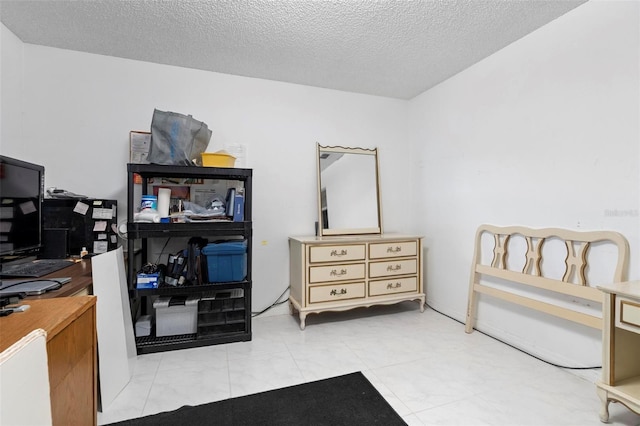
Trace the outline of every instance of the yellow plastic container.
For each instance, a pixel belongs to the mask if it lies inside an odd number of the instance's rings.
[[[203,166],[208,167],[228,167],[232,168],[235,164],[236,158],[228,154],[222,153],[201,153]]]

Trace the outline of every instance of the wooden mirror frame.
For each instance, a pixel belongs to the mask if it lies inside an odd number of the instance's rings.
[[[380,196],[379,171],[378,153],[377,148],[370,149],[335,146],[322,146],[317,143],[317,189],[318,215],[317,236],[324,236],[352,235],[371,234],[382,234],[382,220]],[[351,155],[360,155],[373,157],[374,169],[372,176],[364,176],[371,184],[375,189],[375,205],[370,207],[375,210],[375,215],[377,224],[370,223],[363,227],[359,227],[357,223],[352,226],[346,226],[334,228],[324,226],[328,220],[328,213],[326,209],[326,188],[323,188],[322,175],[322,164],[323,156],[331,155],[333,154],[338,156]],[[354,204],[358,204],[358,200],[354,197]],[[347,208],[354,208],[357,206],[353,205]],[[368,173],[365,169],[362,173]]]

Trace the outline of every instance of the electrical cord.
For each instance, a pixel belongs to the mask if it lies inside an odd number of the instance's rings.
[[[475,328],[473,329],[478,332],[508,346],[536,359],[552,366],[564,369],[573,370],[590,370],[602,368],[601,366],[587,367],[574,367],[559,365],[539,357],[528,352],[511,344],[504,341]],[[464,322],[443,313],[435,309],[431,306],[429,304],[425,303],[426,306],[432,310],[437,313],[453,320],[459,323],[464,325]]]
[[[252,312],[252,317],[255,317],[260,315],[275,307],[285,303],[289,300],[287,299],[280,301],[280,300],[289,289],[291,287],[287,286],[285,289],[273,303],[261,311],[257,312]]]
[[[153,263],[145,263],[140,270],[141,273],[146,274],[150,274],[157,273],[159,270],[158,265]]]
[[[171,239],[169,236],[166,241],[158,256],[158,257],[155,263],[156,263],[156,265],[160,263],[160,260],[163,254],[164,254],[164,250],[165,250],[168,244]]]
[[[476,328],[473,329],[478,332],[497,341],[521,352],[529,356],[552,366],[564,369],[573,370],[592,370],[602,368],[601,366],[585,367],[579,367],[565,366],[551,362],[528,352],[496,337],[490,335]],[[279,305],[286,303],[288,299],[281,301],[280,300],[284,294],[288,291],[290,287],[287,287],[273,303],[261,311],[257,312],[252,312],[252,317],[258,316]],[[437,313],[464,325],[464,322],[461,321],[440,311],[425,303],[426,306]]]

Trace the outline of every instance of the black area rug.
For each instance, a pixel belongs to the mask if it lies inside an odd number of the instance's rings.
[[[222,425],[227,426],[260,425],[311,425],[315,426],[326,425],[336,426],[341,425],[380,425],[384,426],[407,425],[361,372],[357,372],[341,376],[254,394],[196,406],[185,406],[176,410],[111,424],[114,426],[171,426],[175,425],[196,426]]]

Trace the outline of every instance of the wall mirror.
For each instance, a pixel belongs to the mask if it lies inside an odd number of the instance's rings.
[[[322,146],[318,143],[317,148],[318,192],[318,236],[366,234],[382,234],[382,226],[380,202],[379,178],[377,148],[372,149]]]

